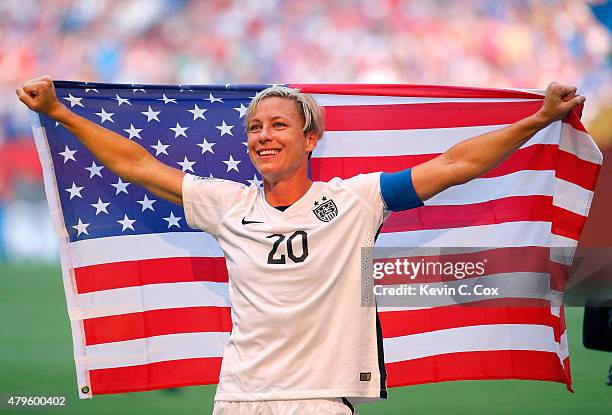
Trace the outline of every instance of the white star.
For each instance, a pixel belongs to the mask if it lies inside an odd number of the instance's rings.
[[[74,157],[74,153],[75,153],[79,150],[70,150],[66,144],[64,152],[57,153],[61,155],[64,157],[64,164],[70,159],[74,161],[76,161]]]
[[[116,97],[110,99],[117,100],[118,102],[118,106],[120,106],[125,103],[131,106],[132,104],[128,101],[130,100],[126,98],[122,98],[117,94],[116,93]]]
[[[142,205],[142,212],[143,212],[147,209],[149,209],[153,211],[155,211],[152,205],[157,201],[154,199],[148,199],[147,195],[145,193],[144,198],[144,199],[136,202]]]
[[[187,89],[183,88],[182,84],[179,84],[179,89],[180,87],[179,93],[182,93],[184,91],[188,91],[193,92],[193,90],[191,89]]]
[[[88,93],[89,91],[93,91],[99,94],[99,91],[97,89],[91,88],[88,89],[87,87],[85,90],[85,93]]]
[[[246,153],[248,154],[249,150],[248,146],[248,142],[246,141],[241,143],[244,145],[245,145],[246,149]]]
[[[146,93],[147,92],[143,89],[138,89],[134,88],[133,91],[133,93],[135,93],[139,91],[144,92],[142,93]],[[134,86],[133,83],[132,86]]]
[[[131,139],[134,137],[138,137],[136,138],[142,139],[139,134],[142,129],[139,129],[135,128],[131,123],[129,129],[122,129],[125,131],[128,133],[129,133],[129,139]]]
[[[75,106],[79,106],[84,107],[82,103],[80,101],[84,98],[80,97],[76,97],[72,96],[69,92],[69,95],[70,96],[62,98],[70,102],[70,104],[71,108]]]
[[[182,171],[186,171],[188,170],[192,172],[194,172],[194,170],[192,168],[192,166],[197,162],[191,162],[187,159],[186,155],[183,162],[176,162],[182,167]]]
[[[176,126],[177,127],[170,127],[170,131],[171,130],[175,132],[175,138],[178,138],[179,136],[183,136],[187,138],[187,136],[185,133],[185,131],[190,127],[181,127],[179,123],[177,121]]]
[[[156,100],[162,100],[166,104],[170,102],[177,104],[176,99],[167,98],[164,93],[163,95],[162,93],[162,98]]]
[[[111,204],[107,202],[103,202],[100,197],[97,203],[93,204],[90,205],[95,208],[96,208],[96,215],[97,215],[101,212],[108,214],[107,207],[107,206]]]
[[[235,126],[231,125],[227,125],[223,119],[222,125],[218,126],[214,126],[221,131],[221,136],[225,135],[226,134],[233,136],[233,134],[231,131],[231,129]]]
[[[188,111],[192,113],[194,118],[192,119],[195,120],[201,118],[205,120],[206,120],[203,113],[207,111],[207,109],[201,109],[196,105],[194,103],[194,109]]]
[[[114,121],[111,117],[115,114],[106,112],[104,108],[101,108],[101,112],[95,114],[101,117],[101,123],[108,120],[114,123]]]
[[[156,150],[156,156],[163,153],[164,154],[168,155],[167,151],[165,150],[171,145],[165,145],[161,143],[159,139],[158,138],[157,145],[152,145],[150,146]]]
[[[79,217],[78,224],[76,225],[71,226],[77,230],[77,237],[81,235],[81,233],[86,233],[84,234],[89,235],[87,229],[87,227],[91,224],[89,223],[83,223]]]
[[[124,214],[124,219],[122,220],[116,221],[122,225],[122,232],[129,228],[129,229],[134,230],[133,225],[133,224],[135,221],[136,220],[129,219],[127,216],[127,214]]]
[[[239,112],[239,118],[242,118],[246,113],[248,109],[248,107],[245,107],[241,102],[240,107],[235,107],[234,109]]]
[[[91,178],[95,175],[100,177],[102,178],[101,172],[100,171],[105,167],[103,166],[97,166],[95,162],[96,161],[92,161],[92,165],[89,167],[84,168],[89,171],[90,171],[90,178]]]
[[[213,93],[209,93],[209,98],[204,100],[210,101],[212,103],[216,102],[220,102],[223,103],[223,100],[220,98],[216,98],[211,94]]]
[[[212,148],[216,143],[210,143],[204,138],[202,143],[196,145],[199,146],[202,148],[202,153],[200,154],[203,154],[209,151],[212,154],[214,154],[214,152]]]
[[[170,216],[162,219],[166,220],[168,223],[168,228],[170,228],[172,226],[178,226],[176,227],[180,228],[179,222],[182,217],[178,217],[174,216],[173,212],[171,210]]]
[[[229,160],[223,161],[222,162],[226,164],[228,166],[227,168],[227,172],[229,172],[231,170],[235,170],[239,173],[238,164],[242,161],[238,160],[234,160],[231,154]]]
[[[256,185],[256,187],[261,187],[261,186],[263,183],[263,181],[259,180],[259,179],[255,173],[252,180],[246,180],[252,185]]]
[[[82,198],[82,195],[80,194],[81,190],[85,187],[77,187],[74,181],[73,182],[72,187],[64,190],[70,193],[70,200],[74,197],[76,196],[80,198]]]
[[[147,122],[149,122],[154,119],[155,120],[159,122],[160,122],[159,118],[158,117],[161,111],[153,111],[151,107],[149,106],[148,105],[148,109],[146,112],[142,112],[140,113],[147,116]]]
[[[110,185],[116,188],[116,195],[117,195],[122,192],[129,194],[127,190],[127,186],[131,184],[128,182],[122,182],[121,178],[118,178],[118,182]]]
[[[57,127],[61,124],[59,122],[55,121],[55,127]]]

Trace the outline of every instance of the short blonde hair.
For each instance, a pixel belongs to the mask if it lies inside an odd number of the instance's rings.
[[[281,86],[272,86],[261,91],[255,96],[249,105],[246,114],[245,126],[248,133],[248,125],[254,115],[258,105],[263,100],[270,97],[276,97],[287,98],[295,101],[304,119],[304,124],[303,131],[305,135],[314,132],[318,132],[318,139],[321,139],[324,133],[324,114],[323,110],[315,100],[309,95],[301,92],[297,89]]]

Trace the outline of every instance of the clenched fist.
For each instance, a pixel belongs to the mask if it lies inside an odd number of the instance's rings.
[[[27,106],[34,111],[46,114],[53,117],[53,114],[61,110],[64,106],[58,99],[56,95],[54,86],[51,77],[47,76],[43,76],[28,81],[20,88],[16,88],[16,93],[20,100]]]
[[[546,89],[544,101],[541,108],[538,112],[538,115],[545,121],[549,123],[555,121],[563,119],[575,106],[584,103],[586,99],[584,96],[576,95],[576,87],[561,84],[553,81]]]

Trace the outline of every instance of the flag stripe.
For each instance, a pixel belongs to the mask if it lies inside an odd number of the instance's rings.
[[[229,306],[228,285],[225,283],[205,282],[179,282],[163,284],[156,284],[113,289],[77,295],[81,310],[69,310],[72,319],[83,319],[147,311],[159,309],[194,307],[224,307]]]
[[[499,350],[495,351],[478,351],[444,354],[417,359],[395,362],[386,364],[388,387],[395,387],[419,384],[470,379],[477,380],[510,379],[544,380],[566,383],[566,377],[556,353],[537,351],[515,350]]]
[[[551,222],[531,222],[519,221],[487,225],[483,225],[460,228],[442,229],[429,229],[417,231],[388,233],[381,233],[377,239],[377,247],[472,247],[476,246],[495,247],[538,246],[575,246],[576,241],[568,238],[550,238]]]
[[[401,130],[466,127],[473,126],[510,124],[533,114],[541,107],[541,101],[521,102],[465,103],[440,103],[374,106],[333,106],[325,107],[326,131],[387,130]],[[562,121],[566,122],[576,129],[583,130],[584,128],[577,117],[568,117]]]
[[[232,325],[229,307],[189,307],[147,311],[145,312],[95,318],[84,320],[84,327],[86,346],[111,342],[123,341],[170,334],[200,332],[230,332]]]
[[[488,104],[488,103],[509,102],[518,102],[535,101],[542,102],[542,98],[464,98],[432,97],[427,98],[419,97],[383,96],[369,95],[371,96],[349,95],[319,94],[312,94],[313,98],[323,107],[334,106],[351,106],[374,105],[422,104],[457,102],[463,103],[468,102]]]
[[[382,233],[434,229],[445,229],[521,221],[548,221],[553,213],[564,220],[560,223],[555,223],[552,229],[553,232],[578,241],[583,226],[586,221],[585,217],[552,205],[552,198],[548,196],[522,196],[492,200],[487,202],[454,206],[426,206],[416,210],[392,213],[382,229]]]
[[[512,304],[507,300],[492,299],[469,305],[452,305],[427,309],[386,312],[379,313],[384,338],[392,338],[415,334],[468,326],[492,325],[497,324],[520,324],[551,325],[556,317],[551,314],[549,301],[541,299],[532,299],[516,301]]]
[[[212,282],[228,282],[228,275],[224,257],[177,257],[175,258],[164,258],[146,259],[131,261],[120,261],[104,264],[84,266],[74,269],[77,289],[79,294],[112,289],[162,283],[207,281]]]
[[[91,370],[116,367],[133,366],[164,361],[192,358],[220,357],[223,353],[223,349],[229,337],[229,333],[207,332],[199,332],[197,333],[184,333],[155,336],[139,339],[93,345],[86,347],[86,355],[78,357],[79,363],[86,365]]]
[[[557,177],[578,185],[588,190],[594,190],[594,183],[593,174],[598,173],[600,167],[596,164],[582,160],[570,154],[559,150],[557,146],[551,145],[537,144],[516,151],[502,164],[480,177],[486,178],[497,177],[524,170],[557,170]],[[350,157],[340,158],[336,157],[320,158],[313,158],[310,163],[313,180],[328,181],[335,177],[347,178],[362,173],[368,173],[382,170],[392,172],[410,168],[435,158],[438,154],[422,154],[418,155],[386,156],[363,158],[365,157]],[[560,161],[567,161],[569,157],[571,163],[567,165],[559,164]]]
[[[214,238],[206,233],[198,231],[196,232],[171,232],[159,234],[125,235],[117,237],[86,239],[71,243],[70,247],[73,257],[74,267],[78,268],[87,266],[114,262],[136,260],[144,260],[152,258],[187,257],[191,256],[198,257],[223,257],[222,251]]]
[[[552,327],[526,324],[496,324],[453,328],[405,336],[384,339],[385,355],[385,361],[390,363],[449,353],[476,351],[509,350],[531,350],[557,353],[557,349],[551,341],[554,336]]]
[[[522,99],[543,99],[543,91],[508,89],[498,89],[429,85],[382,84],[290,84],[289,86],[300,89],[302,92],[310,94],[325,94],[348,95],[357,94],[361,96],[391,96],[414,97],[457,98],[488,98],[497,99],[501,98]]]
[[[91,385],[94,395],[123,393],[127,392],[146,391],[159,389],[197,385],[214,384],[218,382],[219,375],[222,359],[221,357],[212,357],[210,358],[198,358],[174,360],[133,366],[104,369],[90,370],[89,374]]]

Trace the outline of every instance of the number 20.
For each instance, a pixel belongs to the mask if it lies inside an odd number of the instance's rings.
[[[294,263],[300,263],[304,261],[308,255],[307,233],[304,231],[297,231],[287,238],[287,255]],[[285,235],[281,234],[274,234],[266,236],[269,238],[278,238],[274,243],[268,257],[267,264],[286,264],[285,255],[280,253],[275,259],[275,256],[280,245],[285,239]],[[300,235],[302,243],[302,253],[299,257],[295,255],[293,249],[293,240]]]

